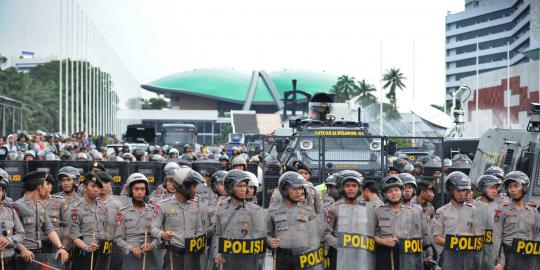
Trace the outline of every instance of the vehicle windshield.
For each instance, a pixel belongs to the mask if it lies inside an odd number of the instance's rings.
[[[179,144],[187,144],[185,143],[193,144],[194,142],[194,137],[195,135],[191,132],[185,130],[185,129],[172,128],[170,129],[166,129],[163,135],[164,139],[164,144],[172,145]]]

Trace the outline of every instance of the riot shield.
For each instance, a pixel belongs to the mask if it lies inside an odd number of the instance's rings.
[[[505,269],[539,269],[537,268],[531,268],[531,266],[535,266],[535,263],[538,263],[538,259],[540,256],[540,241],[536,241],[523,239],[514,239],[511,247],[504,246],[505,258]]]
[[[375,228],[373,227],[374,221],[369,219],[374,217],[369,213],[369,209],[362,205],[351,205],[341,204],[338,209],[337,233],[338,243],[336,260],[337,270],[347,270],[351,269],[366,270],[371,270],[375,269],[375,240],[374,238]]]
[[[266,224],[264,211],[260,208],[251,208],[249,205],[235,210],[233,215],[230,216],[229,220],[223,220],[222,234],[218,241],[218,251],[224,259],[222,266],[218,266],[218,269],[227,270],[262,270],[264,266],[264,260],[266,249]]]
[[[106,169],[106,173],[112,176],[113,178],[112,188],[113,194],[118,195],[119,195],[126,180],[128,175],[127,174],[127,167],[126,163],[122,162],[118,162],[104,161],[106,162],[101,162]]]
[[[398,216],[396,220],[395,235],[400,240],[397,247],[399,250],[399,270],[423,270],[423,252],[422,229],[427,229],[426,226],[422,227],[422,213],[419,211],[415,211],[415,209],[411,209],[411,214],[405,214],[404,209]]]
[[[6,196],[10,197],[15,200],[23,196],[24,190],[22,183],[22,178],[26,175],[27,171],[27,163],[24,161],[0,161],[0,168],[4,169],[10,176],[10,184],[8,188]]]
[[[320,236],[319,225],[316,219],[306,221],[308,216],[302,213],[297,214],[298,223],[289,225],[286,232],[277,236],[280,240],[279,245],[280,248],[292,250],[295,261],[295,269],[324,270],[325,250],[321,245]]]
[[[478,236],[462,235],[446,235],[445,240],[445,244],[443,254],[443,262],[442,269],[480,269],[483,251],[484,237],[483,235]]]

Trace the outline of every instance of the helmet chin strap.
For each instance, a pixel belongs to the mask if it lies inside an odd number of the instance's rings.
[[[144,206],[144,202],[146,201],[142,200],[137,200],[133,198],[132,197],[132,201],[135,206],[140,206],[138,207],[143,206]]]

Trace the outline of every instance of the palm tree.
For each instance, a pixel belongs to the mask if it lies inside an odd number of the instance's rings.
[[[386,71],[384,75],[383,80],[385,83],[383,87],[385,89],[390,88],[386,96],[390,102],[394,107],[394,109],[397,109],[396,104],[396,88],[398,88],[402,91],[405,86],[403,82],[403,81],[407,79],[405,78],[399,68],[390,68],[392,69]]]
[[[372,85],[368,83],[364,78],[363,80],[359,81],[358,82],[358,87],[359,87],[358,91],[359,97],[357,101],[358,104],[365,105],[371,104],[377,102],[377,98],[370,92],[376,92],[376,88]]]
[[[331,92],[335,94],[334,101],[337,102],[343,102],[348,100],[358,95],[359,88],[357,84],[355,83],[355,79],[354,77],[350,77],[347,75],[343,75],[338,78],[338,79],[336,84],[332,87]]]

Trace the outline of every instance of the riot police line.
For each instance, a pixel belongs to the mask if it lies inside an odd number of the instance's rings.
[[[284,168],[267,211],[258,205],[253,197],[258,187],[252,184],[256,176],[244,170],[218,171],[214,168],[197,171],[187,166],[169,162],[162,169],[164,181],[151,195],[149,178],[140,172],[128,175],[120,195],[112,194],[113,177],[102,163],[92,163],[84,174],[72,166],[59,167],[55,174],[43,171],[31,171],[22,176],[23,196],[11,202],[4,193],[14,181],[7,171],[0,171],[0,187],[3,202],[1,210],[3,234],[0,238],[1,263],[4,269],[38,269],[44,265],[57,269],[263,269],[266,253],[272,253],[273,269],[459,269],[540,269],[540,217],[535,207],[522,200],[531,181],[524,173],[516,171],[504,175],[500,168],[493,167],[473,183],[463,172],[454,172],[445,176],[445,189],[451,201],[435,211],[427,199],[434,188],[432,182],[418,181],[410,174],[391,171],[380,183],[366,178],[356,171],[346,170],[332,174],[325,179],[326,191],[323,195],[309,183],[310,169],[300,163]],[[59,187],[60,193],[50,195],[53,186]],[[481,197],[472,199],[473,188]]]

